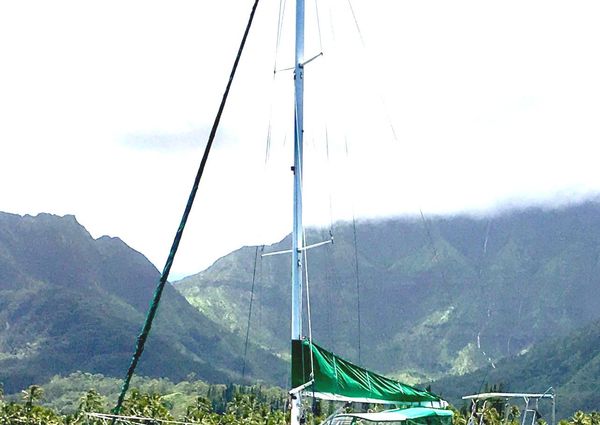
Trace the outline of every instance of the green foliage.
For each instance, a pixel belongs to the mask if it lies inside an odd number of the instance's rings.
[[[194,388],[202,391],[208,388],[207,394],[212,398],[196,394],[191,402],[181,406],[175,406],[169,400],[170,394],[163,394],[152,391],[148,392],[135,388],[130,391],[124,403],[121,414],[127,416],[147,417],[152,419],[173,420],[209,425],[246,424],[284,425],[290,418],[283,410],[285,405],[285,394],[281,389],[258,386],[243,387],[234,385],[218,386],[195,385],[189,382],[169,385],[164,382],[152,382],[144,383],[147,388],[160,385],[164,388],[186,388],[190,391]],[[76,411],[68,414],[61,414],[49,407],[40,405],[43,399],[44,392],[42,387],[33,385],[22,392],[21,402],[13,401],[6,404],[0,392],[0,424],[5,425],[39,424],[56,425],[101,425],[102,421],[86,415],[88,413],[108,413],[109,409],[106,398],[94,389],[87,390],[79,399]],[[183,414],[173,414],[177,411],[183,411]],[[216,411],[215,406],[223,409]]]
[[[143,393],[134,388],[129,393],[129,397],[124,401],[121,414],[128,416],[148,417],[157,419],[172,420],[173,418],[169,411],[168,405],[165,402],[163,396],[157,393]]]
[[[283,425],[289,422],[289,414],[286,410],[286,394],[281,389],[261,386],[247,386],[230,385],[208,387],[210,396],[197,394],[183,406],[174,406],[169,400],[170,394],[132,389],[125,401],[122,414],[166,420],[176,420],[193,424],[214,425]],[[0,425],[102,425],[101,421],[85,414],[90,412],[101,413],[108,413],[111,406],[103,395],[91,388],[79,397],[77,409],[72,413],[64,414],[41,404],[44,399],[43,387],[32,385],[22,392],[22,398],[7,402],[0,391]],[[509,406],[506,413],[503,406],[490,403],[483,411],[485,425],[520,425],[520,412],[516,406]],[[319,403],[315,410],[317,414],[313,415],[313,407],[305,400],[306,424],[319,423],[336,409],[330,402]],[[568,419],[560,420],[559,425],[600,425],[600,412],[588,412],[577,411]],[[467,412],[450,407],[454,414],[453,425],[467,425]],[[172,384],[171,388],[207,389],[188,382],[184,385]],[[150,379],[144,385],[148,388],[154,385],[161,385],[165,388],[170,387],[165,383],[152,383]],[[545,421],[540,419],[537,425],[547,425]],[[508,413],[508,422],[503,421],[504,415]],[[179,410],[182,414],[173,414]]]
[[[567,420],[565,419],[559,421],[559,425],[596,425],[600,424],[600,412],[594,411],[590,412],[576,411],[570,419]]]
[[[24,406],[26,410],[31,410],[33,407],[33,405],[41,400],[43,396],[43,390],[40,386],[36,385],[32,385],[26,390],[22,390],[22,397],[24,402]]]
[[[477,392],[511,391],[522,392],[538,392],[551,386],[556,388],[557,402],[556,407],[558,416],[571,416],[576,410],[589,411],[598,408],[600,385],[600,321],[596,321],[563,337],[552,338],[533,347],[526,353],[516,357],[503,360],[497,363],[495,368],[488,367],[466,375],[441,379],[432,384],[434,392],[442,393],[450,402],[458,403],[462,395]],[[499,385],[489,385],[495,382]]]
[[[519,425],[521,422],[521,413],[517,405],[509,405],[506,413],[503,407],[501,412],[491,404],[487,404],[483,411],[477,412],[483,415],[485,425]],[[558,421],[558,425],[600,425],[600,412],[594,411],[589,412],[577,411],[568,419],[562,419]],[[466,425],[468,422],[468,415],[466,412],[457,410],[452,407],[450,407],[454,414],[453,421],[453,425]],[[537,425],[549,425],[545,419],[537,418]]]
[[[0,401],[0,424],[12,425],[23,424],[30,425],[44,424],[51,425],[61,425],[64,423],[63,418],[51,409],[38,405],[43,396],[43,390],[38,385],[32,385],[21,393],[23,401],[21,404],[13,402],[5,403]]]
[[[186,411],[184,418],[184,421],[189,422],[196,422],[201,423],[210,421],[211,416],[214,414],[212,404],[210,400],[205,397],[199,396],[196,399],[194,404],[187,406]]]
[[[94,389],[90,389],[80,398],[77,410],[79,412],[85,413],[90,412],[101,412],[105,410],[106,406],[106,402],[105,398],[101,395]]]
[[[7,392],[16,392],[34,382],[46,382],[55,374],[65,375],[80,370],[120,377],[127,368],[134,348],[134,339],[139,331],[159,277],[159,271],[141,254],[133,250],[117,238],[103,237],[95,240],[72,216],[61,217],[45,214],[24,217],[0,212],[0,342],[0,379]],[[170,284],[164,290],[159,310],[138,373],[147,376],[167,376],[180,382],[192,371],[200,378],[212,382],[241,381],[244,340],[206,317],[190,305]],[[251,343],[246,361],[245,375],[249,379],[284,383],[286,369],[283,361]]]
[[[363,365],[384,374],[409,377],[422,381],[450,374],[464,374],[505,356],[514,356],[549,337],[563,334],[600,316],[598,287],[600,234],[589,230],[600,226],[599,205],[587,204],[561,210],[526,210],[484,219],[461,217],[360,223],[356,230],[360,276]],[[16,392],[34,382],[46,382],[55,374],[65,375],[80,369],[120,377],[130,361],[133,337],[138,331],[159,273],[144,257],[113,237],[94,240],[73,218],[52,216],[24,217],[0,213],[0,324],[0,375],[7,392]],[[204,314],[199,314],[168,285],[139,373],[149,376],[167,376],[176,381],[185,379],[191,370],[208,382],[241,382],[243,343],[254,262],[254,247],[245,247],[221,259],[209,269],[176,285]],[[310,252],[312,294],[313,334],[318,342],[350,360],[357,360],[356,292],[352,226],[340,224],[335,227],[336,244]],[[287,375],[283,361],[289,354],[288,315],[288,293],[289,261],[282,257],[259,259],[251,332],[247,373],[248,379],[284,384]],[[588,367],[580,359],[589,358],[590,351],[572,346],[561,346],[562,351],[577,350],[572,362],[586,370],[568,365],[556,350],[548,360],[558,367],[538,368],[532,364],[520,383],[528,387],[534,380],[556,386],[563,376],[573,376],[569,391],[590,399],[598,390],[600,359]],[[324,239],[319,230],[307,233],[310,242]],[[70,395],[68,411],[76,411],[78,396]],[[463,393],[474,392],[481,381],[472,380]],[[288,239],[271,249],[286,248]],[[266,355],[265,348],[279,356]]]
[[[394,220],[377,223],[361,223],[357,229],[362,321],[362,358],[366,366],[384,373],[428,377],[468,372],[499,358],[517,356],[448,384],[434,384],[434,390],[444,396],[453,391],[460,395],[476,391],[482,383],[505,383],[508,390],[540,390],[551,385],[558,388],[560,415],[597,408],[600,389],[600,322],[577,331],[572,330],[599,317],[600,233],[589,231],[600,226],[600,208],[595,203],[546,212],[534,209],[488,218],[440,218],[428,221]],[[115,238],[94,239],[71,217],[20,217],[0,213],[0,324],[0,377],[7,393],[16,393],[33,382],[44,382],[44,406],[60,415],[77,415],[81,397],[92,387],[104,398],[104,408],[112,406],[119,379],[85,384],[94,378],[76,373],[80,388],[76,391],[52,375],[85,370],[121,377],[130,359],[133,335],[138,331],[159,273],[146,259]],[[182,417],[200,396],[210,400],[213,414],[226,413],[237,387],[212,386],[187,379],[190,369],[209,382],[241,382],[243,340],[234,334],[244,332],[255,248],[244,248],[218,261],[212,268],[177,285],[191,299],[202,300],[202,314],[195,311],[169,285],[140,371],[150,376],[169,376],[180,384],[164,379],[133,381],[141,394],[161,394],[160,400],[146,399],[146,404],[166,406],[174,417]],[[310,254],[312,294],[313,332],[316,340],[351,360],[356,359],[356,310],[356,293],[352,227],[341,224],[336,227],[336,244]],[[273,256],[259,265],[251,332],[249,376],[278,382],[286,375],[282,360],[261,350],[259,345],[287,357],[289,348],[287,299],[289,260]],[[35,411],[40,398],[34,389],[24,400],[0,396],[3,411]],[[313,241],[324,239],[316,230],[307,235]],[[572,331],[570,338],[543,342]],[[225,320],[223,326],[208,319]]]

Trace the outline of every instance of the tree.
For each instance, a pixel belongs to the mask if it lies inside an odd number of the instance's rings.
[[[219,416],[213,412],[211,401],[204,397],[198,396],[195,401],[195,404],[187,407],[186,412],[184,419],[185,422],[204,423],[209,424],[218,423]]]
[[[148,417],[156,419],[173,420],[173,418],[169,411],[161,395],[157,393],[142,393],[136,389],[132,389],[129,397],[123,404],[122,414],[143,417]]]
[[[35,385],[30,385],[27,390],[22,390],[22,396],[25,403],[24,407],[27,410],[31,410],[35,402],[39,402],[43,396],[43,390],[41,386]]]
[[[570,421],[569,423],[573,425],[591,425],[592,420],[590,415],[588,415],[581,411],[577,411],[573,416]]]

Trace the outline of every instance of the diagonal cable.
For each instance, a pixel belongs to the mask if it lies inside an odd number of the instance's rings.
[[[124,399],[139,360],[141,356],[155,316],[157,311],[162,293],[168,278],[173,261],[179,246],[180,241],[194,201],[202,175],[204,171],[206,164],[227,99],[249,32],[259,0],[255,0],[237,55],[235,60],[217,113],[204,152],[200,165],[181,220],[174,239],[166,262],[158,284],[154,292],[153,299],[147,314],[142,330],[137,339],[135,351],[129,367],[116,405],[112,412],[118,414],[121,410]],[[114,425],[115,419],[111,422]]]
[[[242,374],[242,380],[245,376],[247,357],[247,353],[249,341],[249,336],[251,320],[253,303],[255,286],[258,255],[259,248],[260,247],[256,246],[254,260],[253,274],[252,277],[251,293],[248,316],[247,326],[245,339],[244,352]],[[264,244],[263,247],[264,250]]]

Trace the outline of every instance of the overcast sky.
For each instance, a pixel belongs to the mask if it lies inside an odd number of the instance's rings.
[[[324,54],[306,66],[306,223],[316,225],[347,218],[377,218],[408,214],[488,213],[508,205],[573,202],[600,193],[598,159],[600,135],[600,1],[506,1],[320,0],[308,2],[306,58]],[[96,237],[106,234],[119,237],[162,269],[253,2],[249,0],[159,1],[59,1],[0,1],[0,209],[19,214],[72,214]],[[197,272],[222,255],[243,245],[277,242],[289,231],[291,220],[292,75],[284,69],[292,65],[293,1],[286,5],[281,40],[277,49],[279,0],[262,0],[190,221],[173,270],[173,278]]]

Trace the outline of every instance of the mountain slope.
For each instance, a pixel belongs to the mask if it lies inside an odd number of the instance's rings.
[[[354,262],[353,227],[343,223],[334,229],[335,243],[331,246],[309,251],[308,259],[310,280],[313,334],[317,341],[354,361],[359,361],[358,305],[360,301],[360,357],[363,364],[382,372],[414,380],[466,373],[497,359],[514,355],[551,336],[564,335],[582,324],[600,318],[597,306],[600,301],[600,233],[592,230],[600,228],[600,204],[593,202],[563,209],[547,210],[535,208],[482,218],[464,217],[436,218],[428,220],[404,219],[360,223],[356,229],[358,268]],[[245,247],[219,260],[210,268],[174,285],[188,300],[208,316],[238,332],[241,317],[247,317],[256,248]],[[258,257],[253,328],[256,341],[277,352],[287,353],[288,328],[280,323],[287,323],[289,313],[289,257]],[[308,234],[309,243],[327,239],[327,232],[313,231]],[[286,239],[264,251],[287,249],[290,241]]]
[[[155,267],[144,257],[116,238],[103,237],[96,240],[71,216],[61,217],[45,214],[34,217],[0,213],[0,382],[4,382],[5,391],[16,391],[32,383],[39,383],[55,374],[63,374],[79,370],[120,377],[124,375],[133,352],[135,339],[140,330],[159,275]],[[175,379],[182,379],[191,374],[211,382],[225,382],[239,379],[243,364],[243,340],[228,332],[194,309],[169,284],[164,290],[160,308],[137,373],[150,376],[165,376]],[[251,346],[245,376],[281,383],[285,374],[284,362]]]
[[[528,352],[518,356],[502,360],[496,364],[494,369],[490,366],[469,374],[457,377],[450,377],[431,383],[432,389],[442,394],[458,406],[462,405],[461,396],[478,392],[487,386],[500,385],[504,391],[521,392],[543,392],[551,386],[557,391],[557,413],[559,418],[571,416],[577,410],[589,411],[598,409],[600,402],[600,320],[572,332],[564,337],[551,339],[537,344]]]

